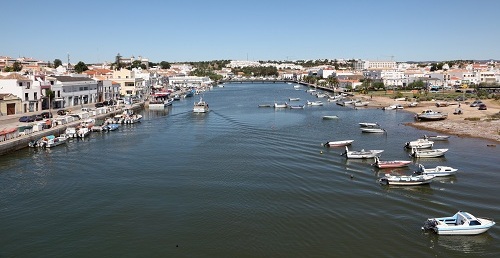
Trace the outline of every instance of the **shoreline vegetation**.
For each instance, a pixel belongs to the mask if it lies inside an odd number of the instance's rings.
[[[401,101],[397,101],[392,94],[381,95],[354,93],[353,99],[357,99],[369,102],[367,108],[383,108],[395,104],[399,104],[404,107],[403,111],[410,112],[417,114],[426,109],[430,109],[448,114],[448,118],[444,120],[434,121],[417,121],[405,123],[405,125],[414,127],[420,129],[462,137],[469,137],[480,138],[500,142],[500,100],[490,99],[481,99],[482,102],[486,104],[488,110],[479,110],[478,107],[470,107],[470,104],[476,99],[470,99],[463,101],[441,101],[437,100],[421,101],[414,107],[409,107],[410,103],[415,102],[408,99]],[[453,114],[457,108],[461,109],[464,114]],[[396,112],[394,110],[386,112]]]

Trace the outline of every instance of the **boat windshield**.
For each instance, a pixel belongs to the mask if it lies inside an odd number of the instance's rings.
[[[470,221],[469,225],[471,226],[476,225],[481,225],[481,223],[480,222],[476,220],[471,220],[473,221]]]

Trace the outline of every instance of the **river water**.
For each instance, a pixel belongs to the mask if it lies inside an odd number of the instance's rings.
[[[497,257],[500,253],[500,231],[497,225],[484,234],[476,236],[440,236],[420,231],[426,218],[452,215],[459,210],[470,211],[473,215],[500,219],[499,168],[500,148],[488,146],[492,141],[452,136],[448,142],[435,142],[435,148],[449,148],[444,158],[413,160],[427,166],[446,165],[460,169],[456,176],[436,180],[427,186],[405,187],[382,186],[376,180],[385,173],[410,174],[417,168],[414,162],[409,168],[380,171],[371,166],[372,160],[345,160],[342,148],[326,148],[320,145],[326,141],[353,139],[352,149],[384,149],[381,160],[410,159],[403,143],[433,133],[402,125],[412,120],[412,115],[403,111],[384,111],[380,109],[355,109],[339,106],[324,100],[325,105],[296,110],[287,109],[259,108],[259,104],[287,101],[291,97],[301,97],[300,104],[317,99],[302,88],[296,91],[291,84],[228,84],[223,88],[216,88],[203,94],[211,109],[208,114],[192,114],[192,107],[198,96],[177,101],[165,110],[142,110],[143,120],[140,124],[124,125],[117,131],[106,133],[92,133],[88,139],[72,141],[52,149],[25,149],[0,157],[0,257],[315,257]],[[358,122],[378,122],[388,134],[362,134]],[[338,120],[322,120],[323,115],[338,115]]]

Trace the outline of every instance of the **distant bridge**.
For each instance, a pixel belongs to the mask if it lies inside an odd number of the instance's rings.
[[[287,80],[273,80],[255,79],[232,79],[230,80],[222,80],[218,82],[223,83],[297,83],[299,82]]]

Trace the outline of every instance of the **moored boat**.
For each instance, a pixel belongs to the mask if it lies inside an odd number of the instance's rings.
[[[495,225],[494,219],[476,217],[471,214],[467,212],[462,211],[458,211],[457,213],[450,217],[430,218],[426,220],[421,230],[431,230],[439,235],[475,235],[480,234],[485,232]]]
[[[300,101],[300,98],[289,98],[289,101]]]
[[[341,140],[339,141],[330,141],[323,144],[323,146],[330,147],[342,147],[346,146],[351,145],[354,140]]]
[[[314,106],[323,106],[323,102],[321,101],[314,101],[310,102],[312,101],[307,101],[307,105]]]
[[[338,116],[334,115],[326,115],[322,117],[322,119],[327,120],[338,119]]]
[[[277,104],[279,103],[274,103],[274,108],[287,108],[288,106],[289,105],[285,102],[286,103]]]
[[[379,124],[377,123],[361,122],[363,123],[359,123],[360,127],[379,127]]]
[[[434,111],[430,109],[425,109],[427,110],[424,110],[420,113],[415,116],[415,117],[417,120],[428,121],[443,120],[447,118],[447,113],[442,113],[438,111]]]
[[[412,161],[402,160],[384,161],[380,161],[379,157],[375,157],[375,163],[371,164],[381,169],[386,168],[396,168],[405,167],[409,165]]]
[[[430,141],[426,139],[416,139],[418,140],[406,142],[404,147],[410,149],[414,148],[421,149],[432,148],[434,143],[433,141]]]
[[[448,149],[440,149],[424,150],[420,150],[416,148],[412,148],[412,152],[410,155],[410,156],[418,158],[428,158],[439,157],[444,156]]]
[[[386,174],[385,176],[379,179],[379,183],[388,185],[409,186],[413,186],[418,185],[429,184],[435,176],[427,175],[419,175],[401,176]]]
[[[383,151],[384,150],[366,150],[362,149],[361,151],[349,151],[348,147],[346,145],[345,147],[346,151],[343,153],[341,154],[344,155],[348,158],[361,159],[373,158],[380,155]]]
[[[422,138],[436,141],[447,141],[450,137],[451,136],[440,135],[436,135],[430,136],[424,135],[424,137]]]
[[[385,129],[372,127],[363,127],[359,129],[364,133],[384,133],[386,132]]]
[[[433,175],[438,177],[443,176],[450,176],[456,174],[456,172],[459,170],[448,166],[437,166],[434,168],[426,168],[421,164],[419,164],[418,166],[419,170],[415,171],[416,174]]]
[[[303,109],[306,107],[303,105],[289,105],[289,108],[292,109]]]

